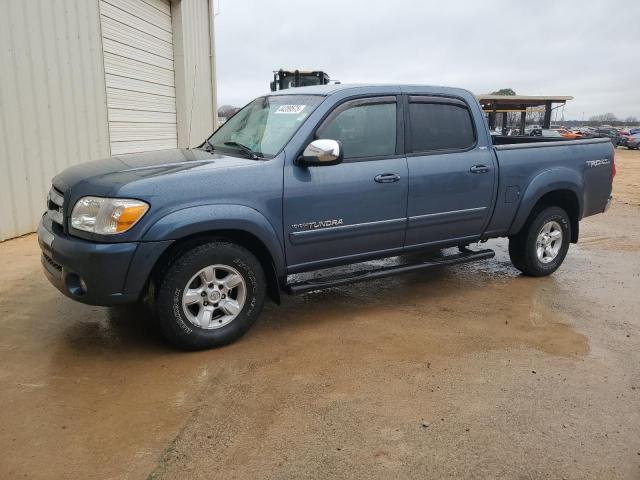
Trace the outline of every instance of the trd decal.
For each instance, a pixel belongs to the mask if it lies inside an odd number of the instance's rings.
[[[608,159],[599,159],[597,160],[587,160],[586,163],[591,168],[600,166],[604,165],[608,165],[612,162]]]

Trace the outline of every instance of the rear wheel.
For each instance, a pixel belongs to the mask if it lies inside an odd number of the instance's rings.
[[[259,261],[247,249],[231,243],[220,241],[198,246],[181,255],[167,270],[161,281],[156,300],[156,311],[160,326],[166,338],[180,348],[191,349],[201,349],[221,346],[237,340],[251,327],[261,310],[265,299],[266,287],[265,275]]]
[[[533,214],[520,232],[509,239],[509,255],[514,266],[523,273],[532,276],[546,276],[558,269],[565,259],[569,246],[571,235],[571,227],[569,218],[565,210],[559,207],[546,207]]]

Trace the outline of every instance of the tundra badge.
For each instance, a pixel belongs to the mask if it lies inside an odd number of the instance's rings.
[[[290,225],[294,230],[311,230],[339,226],[343,225],[343,219],[341,218],[339,219],[331,219],[319,221],[312,222],[308,222]]]

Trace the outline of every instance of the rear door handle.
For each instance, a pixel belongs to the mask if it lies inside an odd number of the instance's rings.
[[[391,183],[399,181],[401,178],[399,174],[391,173],[387,173],[383,174],[375,175],[374,180],[379,183]]]
[[[485,165],[475,165],[470,168],[470,172],[473,173],[479,174],[480,173],[487,173],[490,171],[490,167],[489,167]]]

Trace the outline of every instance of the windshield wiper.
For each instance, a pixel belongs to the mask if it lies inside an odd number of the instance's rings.
[[[209,140],[208,138],[207,138],[204,143],[205,149],[208,152],[213,152],[215,149],[213,145]]]
[[[256,152],[249,147],[235,141],[224,141],[224,145],[241,148],[240,149],[244,152],[252,159],[259,160],[263,159],[261,152]]]

